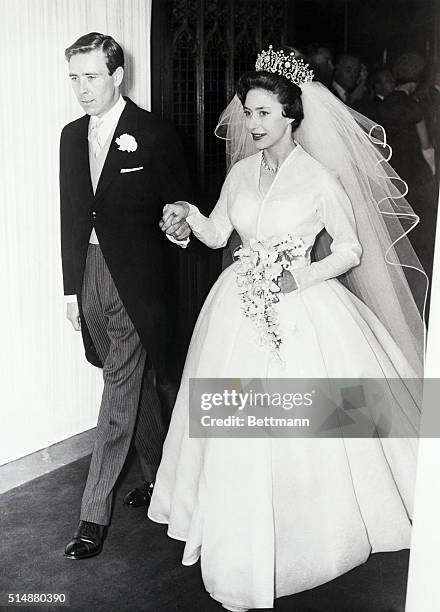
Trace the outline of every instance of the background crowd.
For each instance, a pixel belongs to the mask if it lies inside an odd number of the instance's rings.
[[[350,53],[334,54],[329,46],[319,43],[312,43],[298,50],[315,72],[315,79],[321,82],[346,104],[384,127],[387,141],[392,149],[391,166],[407,182],[408,192],[407,198],[420,218],[420,223],[410,235],[413,246],[427,274],[431,277],[438,199],[438,187],[440,152],[440,69],[427,66],[423,57],[419,53],[407,51],[397,56],[390,62],[377,66],[366,66],[360,57]]]

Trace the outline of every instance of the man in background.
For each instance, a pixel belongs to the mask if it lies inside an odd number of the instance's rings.
[[[336,60],[331,89],[335,95],[341,99],[347,105],[354,108],[361,102],[366,93],[366,84],[368,73],[365,66],[360,62],[359,58],[351,54],[343,53]]]
[[[382,104],[387,97],[393,93],[395,86],[395,79],[390,69],[382,66],[374,70],[368,79],[369,85],[369,89],[368,94],[364,96],[356,106],[356,110],[367,117],[380,124],[381,119],[380,114]]]
[[[394,91],[386,97],[380,106],[379,121],[386,131],[388,144],[393,148],[390,163],[394,169],[407,184],[408,190],[406,197],[420,218],[420,222],[408,236],[429,278],[432,270],[438,198],[438,187],[434,178],[435,172],[434,150],[430,138],[422,107],[414,96],[426,65],[423,58],[419,53],[405,52],[395,58],[392,69],[396,84]]]
[[[334,68],[334,59],[331,50],[327,47],[318,43],[310,43],[305,49],[306,60],[314,72],[314,80],[321,83],[327,87],[331,87],[333,78]]]

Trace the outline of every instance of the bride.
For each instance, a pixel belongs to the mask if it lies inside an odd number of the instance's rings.
[[[396,186],[397,177],[374,144],[365,118],[348,109],[322,86],[312,82],[312,73],[295,55],[271,49],[258,55],[255,71],[241,75],[236,96],[221,118],[232,166],[221,190],[220,198],[208,219],[193,205],[183,202],[165,205],[161,228],[171,234],[176,223],[185,218],[195,236],[212,248],[224,247],[234,228],[243,242],[237,261],[223,271],[206,300],[195,327],[148,514],[153,521],[167,523],[169,536],[186,542],[182,564],[189,565],[201,560],[202,577],[208,593],[230,611],[273,607],[274,599],[318,586],[365,562],[371,553],[409,548],[416,455],[415,435],[419,417],[421,379],[423,375],[424,325],[402,269],[420,269],[406,235],[418,220]],[[341,436],[331,439],[189,437],[189,378],[240,378],[352,378],[381,379],[398,386],[400,400],[393,403],[391,418],[398,427],[398,437],[362,439]],[[276,249],[285,239],[302,248],[277,272],[267,308],[277,317],[257,321],[239,277],[260,246],[269,243]]]

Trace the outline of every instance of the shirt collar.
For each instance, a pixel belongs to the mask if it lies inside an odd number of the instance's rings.
[[[116,103],[101,117],[99,119],[95,116],[90,117],[89,124],[89,131],[94,125],[98,124],[98,129],[101,141],[105,142],[111,131],[115,128],[124,109],[126,104],[124,98],[120,95]]]

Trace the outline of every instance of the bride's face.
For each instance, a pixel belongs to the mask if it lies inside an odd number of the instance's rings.
[[[291,143],[292,135],[291,124],[293,119],[283,116],[283,107],[274,93],[263,89],[251,89],[247,94],[244,107],[244,111],[246,118],[246,125],[258,149],[268,149],[277,145],[281,145]]]

